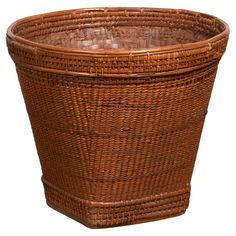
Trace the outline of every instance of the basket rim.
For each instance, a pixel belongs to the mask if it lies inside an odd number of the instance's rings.
[[[7,37],[25,45],[40,49],[52,51],[61,52],[68,54],[80,54],[92,56],[100,56],[105,55],[110,56],[118,55],[123,55],[155,53],[166,53],[175,51],[177,52],[181,50],[196,49],[204,47],[208,47],[211,48],[211,44],[224,36],[229,34],[230,30],[229,25],[224,21],[219,18],[212,15],[195,11],[182,9],[164,8],[157,8],[135,7],[100,7],[96,8],[83,8],[51,12],[47,13],[39,14],[22,18],[14,22],[8,27],[7,32]],[[74,14],[79,12],[104,11],[102,12],[117,11],[131,11],[152,12],[150,11],[159,12],[173,12],[178,14],[181,13],[186,13],[193,14],[201,16],[209,17],[216,20],[220,24],[224,25],[225,29],[220,33],[214,36],[207,39],[191,43],[169,45],[153,48],[140,49],[130,50],[120,49],[116,50],[112,49],[91,49],[86,50],[78,48],[66,47],[52,45],[43,43],[39,43],[31,40],[26,39],[13,33],[14,28],[19,24],[27,21],[36,19],[41,18],[53,16],[59,16],[62,14]]]

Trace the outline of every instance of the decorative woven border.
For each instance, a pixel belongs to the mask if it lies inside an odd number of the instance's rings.
[[[142,8],[100,8],[96,9],[92,9],[72,10],[46,14],[25,18],[16,22],[9,27],[7,35],[7,40],[9,51],[17,65],[21,65],[43,71],[52,71],[67,74],[74,74],[83,76],[124,77],[154,76],[159,75],[182,73],[204,67],[219,60],[223,53],[228,39],[229,28],[226,23],[210,15],[183,10]],[[200,23],[204,22],[205,25],[211,25],[217,28],[224,28],[223,32],[207,40],[191,43],[166,46],[152,49],[131,51],[121,50],[83,50],[72,48],[67,48],[59,47],[33,42],[16,35],[15,32],[19,27],[29,27],[29,32],[37,30],[36,26],[38,21],[42,26],[42,21],[49,24],[60,24],[60,19],[68,28],[73,22],[76,17],[84,21],[89,20],[88,24],[92,24],[98,15],[102,15],[98,19],[102,22],[107,22],[109,17],[117,16],[122,17],[127,20],[133,17],[141,16],[154,19],[160,15],[165,19],[173,18],[177,16],[184,21],[189,21],[196,17]],[[64,26],[58,25],[59,28]]]
[[[186,186],[186,188],[178,191],[165,193],[140,199],[116,202],[96,202],[80,199],[64,191],[50,183],[42,177],[45,190],[45,193],[48,205],[60,212],[92,228],[108,227],[122,225],[139,223],[140,222],[150,221],[179,215],[185,212],[189,204],[190,186]]]

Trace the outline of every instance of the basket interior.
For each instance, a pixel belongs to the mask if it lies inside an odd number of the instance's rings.
[[[222,32],[225,28],[224,24],[213,17],[204,14],[188,12],[189,11],[167,10],[154,11],[148,10],[144,11],[140,10],[121,10],[112,9],[108,11],[96,10],[81,10],[65,12],[60,14],[51,14],[23,21],[14,27],[14,34],[34,42],[62,47],[73,48],[78,48],[84,50],[105,50],[109,49],[116,50],[138,50],[150,48],[158,48],[164,46],[197,42],[208,39]]]

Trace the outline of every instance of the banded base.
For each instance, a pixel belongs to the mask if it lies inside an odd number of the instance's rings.
[[[177,216],[183,214],[186,210],[189,203],[190,187],[174,192],[161,194],[159,195],[147,197],[140,199],[116,202],[96,202],[80,199],[67,193],[43,179],[43,181],[47,203],[50,207],[79,222],[90,228],[100,228],[134,224],[158,220]]]

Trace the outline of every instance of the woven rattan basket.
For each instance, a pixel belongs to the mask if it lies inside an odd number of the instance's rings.
[[[24,18],[12,24],[7,31],[7,42],[10,54],[15,63],[22,91],[31,123],[42,168],[45,193],[48,205],[90,227],[97,228],[137,223],[175,216],[184,213],[189,204],[190,182],[203,125],[219,61],[225,50],[229,32],[228,26],[222,21],[209,15],[184,10],[135,8],[100,8],[96,9],[85,9],[57,12]]]

